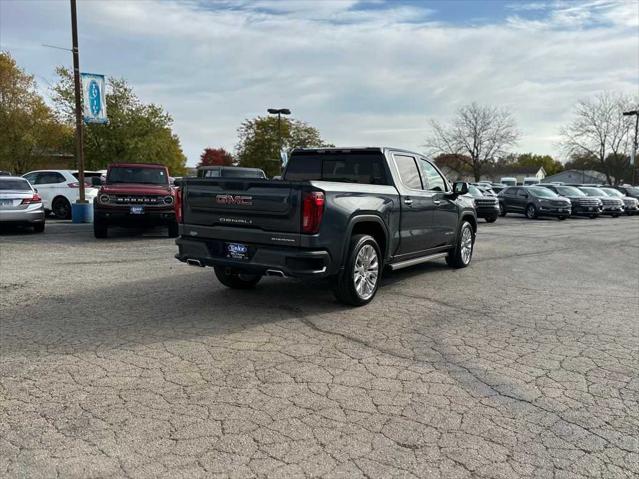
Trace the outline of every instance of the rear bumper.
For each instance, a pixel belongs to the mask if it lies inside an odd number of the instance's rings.
[[[131,214],[129,207],[124,208],[94,209],[94,221],[99,221],[110,225],[127,226],[145,226],[166,225],[176,221],[174,209],[155,209],[145,208],[144,214]]]
[[[5,224],[34,224],[43,223],[45,220],[45,213],[41,203],[38,205],[33,205],[21,210],[0,210],[0,223]]]
[[[176,240],[179,252],[174,256],[180,261],[207,266],[221,266],[243,271],[265,274],[267,270],[274,270],[286,276],[302,278],[327,276],[334,273],[334,263],[328,251],[319,249],[318,250],[255,244],[245,244],[248,248],[248,259],[235,259],[227,257],[226,248],[227,242],[223,240],[207,239],[197,239],[181,237]]]

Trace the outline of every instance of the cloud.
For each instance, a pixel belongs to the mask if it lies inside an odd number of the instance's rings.
[[[639,40],[636,34],[639,11],[633,14],[630,2],[595,1],[584,3],[545,2],[529,9],[510,10],[507,19],[474,26],[442,21],[437,12],[418,3],[322,2],[264,0],[256,2],[80,2],[81,68],[127,78],[144,101],[162,104],[175,118],[175,127],[192,165],[205,145],[232,148],[236,141],[235,130],[244,118],[264,113],[267,107],[289,107],[295,116],[319,127],[324,138],[335,144],[386,144],[419,149],[426,137],[429,118],[447,120],[460,105],[474,101],[512,108],[523,134],[519,149],[552,154],[559,126],[568,120],[575,100],[607,89],[636,93],[639,80]],[[0,10],[0,46],[10,49],[22,66],[51,81],[54,65],[71,60],[68,54],[41,48],[40,43],[68,44],[68,2],[4,2]]]

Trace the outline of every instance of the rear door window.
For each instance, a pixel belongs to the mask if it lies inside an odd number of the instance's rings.
[[[402,183],[409,188],[414,189],[422,189],[422,184],[420,174],[414,157],[406,155],[394,155],[394,158],[397,165]]]

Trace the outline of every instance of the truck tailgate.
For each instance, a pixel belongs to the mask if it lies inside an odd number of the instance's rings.
[[[295,185],[290,182],[232,178],[215,178],[199,179],[189,178],[183,182],[183,222],[188,225],[213,227],[248,228],[270,232],[293,233],[299,234],[301,229],[300,206],[302,190],[299,184]]]

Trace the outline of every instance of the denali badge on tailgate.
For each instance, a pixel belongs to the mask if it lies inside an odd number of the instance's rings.
[[[237,205],[252,206],[253,202],[251,196],[233,195],[216,195],[216,204],[233,205]]]

